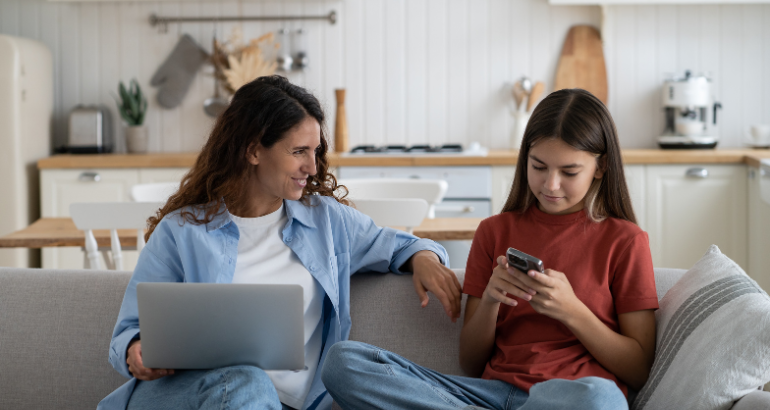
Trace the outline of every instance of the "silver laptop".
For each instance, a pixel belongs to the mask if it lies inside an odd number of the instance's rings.
[[[207,369],[244,364],[254,365],[264,370],[304,370],[303,289],[297,285],[174,283],[138,283],[137,293],[143,364],[149,368],[176,369]]]

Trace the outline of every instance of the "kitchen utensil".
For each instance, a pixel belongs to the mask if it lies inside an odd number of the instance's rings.
[[[539,100],[543,93],[545,89],[545,84],[539,81],[535,83],[529,96],[526,111],[531,112],[535,105]]]
[[[345,108],[344,104],[345,100],[345,89],[335,89],[336,103],[335,139],[335,151],[339,153],[346,152],[349,150],[349,142]]]
[[[229,100],[219,97],[219,81],[217,76],[215,72],[214,77],[214,96],[206,99],[203,104],[204,108],[204,112],[211,117],[217,118],[221,113],[225,111],[229,105]]]
[[[293,42],[292,49],[294,51],[293,62],[293,68],[295,69],[302,70],[308,67],[309,63],[309,59],[307,53],[307,44],[306,39],[307,35],[304,29],[300,28],[294,32],[292,38]]]
[[[229,105],[229,101],[219,96],[219,78],[215,66],[214,77],[214,96],[206,99],[203,104],[204,112],[211,117],[217,118]],[[216,41],[216,34],[214,34],[212,41],[212,50],[216,50],[217,46]]]
[[[562,49],[556,75],[554,86],[554,91],[569,88],[582,88],[592,93],[606,105],[608,100],[608,91],[606,69],[599,31],[595,27],[584,25],[576,25],[569,30]]]
[[[529,119],[532,113],[521,110],[514,113],[514,125],[512,137],[511,142],[511,149],[520,149],[526,127]]]
[[[525,95],[529,95],[531,93],[532,89],[532,83],[530,79],[525,76],[520,80],[521,84],[523,91],[524,89]]]
[[[520,81],[516,81],[513,85],[512,90],[512,94],[514,98],[516,105],[516,109],[519,111],[523,111],[523,104],[526,93]]]
[[[277,37],[278,37],[279,47],[276,59],[278,70],[285,71],[291,71],[293,62],[293,59],[291,55],[289,40],[289,32],[285,29],[279,29]]]

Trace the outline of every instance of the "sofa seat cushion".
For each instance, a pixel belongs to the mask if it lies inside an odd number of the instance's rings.
[[[704,257],[677,281],[660,301],[660,309],[656,312],[657,326],[656,357],[648,382],[638,394],[632,406],[633,410],[659,409],[663,408],[716,410],[731,408],[734,402],[770,381],[770,297],[734,262],[712,245]]]
[[[109,363],[108,355],[111,336],[131,272],[80,270],[51,270],[0,268],[0,409],[28,410],[39,409],[57,409],[61,410],[95,408],[99,401],[128,380],[118,374]]]

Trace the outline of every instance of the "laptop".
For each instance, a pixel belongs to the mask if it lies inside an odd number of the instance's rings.
[[[176,369],[209,369],[242,364],[254,365],[264,370],[301,370],[305,369],[304,358],[303,288],[299,285],[252,284],[167,283],[145,282],[137,284],[137,293],[143,364],[149,368]]]

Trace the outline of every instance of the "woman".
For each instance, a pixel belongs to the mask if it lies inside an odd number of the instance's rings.
[[[350,335],[349,278],[355,271],[413,271],[415,287],[424,307],[428,300],[426,289],[436,295],[453,321],[460,315],[460,286],[454,274],[441,263],[447,260],[446,252],[436,243],[388,228],[377,228],[369,218],[344,204],[334,177],[328,173],[327,145],[324,133],[324,115],[316,97],[278,76],[260,78],[238,89],[228,109],[218,119],[192,170],[184,177],[179,190],[149,222],[148,240],[126,291],[111,343],[110,360],[115,370],[132,379],[102,401],[99,408],[187,408],[329,409],[332,401],[319,377],[329,347]],[[250,365],[200,371],[180,371],[146,368],[142,365],[140,330],[137,314],[136,285],[145,281],[168,282],[257,283],[291,283],[303,286],[306,371],[264,371]]]

